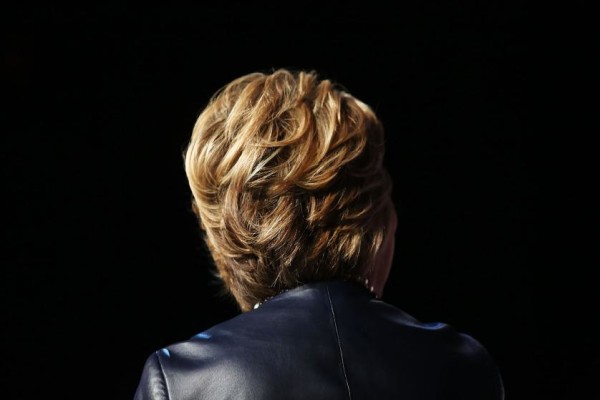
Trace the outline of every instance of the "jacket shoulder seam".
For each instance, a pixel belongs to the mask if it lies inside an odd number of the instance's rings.
[[[165,386],[167,396],[167,400],[171,400],[169,386],[164,369],[164,367],[159,354],[159,351],[156,351],[155,354],[156,357],[158,362],[161,374],[161,376]]]

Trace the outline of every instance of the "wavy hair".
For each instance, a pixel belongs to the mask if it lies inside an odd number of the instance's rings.
[[[282,291],[308,282],[337,279],[358,280],[366,273],[383,240],[389,211],[385,205],[391,193],[391,179],[383,166],[384,140],[382,124],[369,107],[329,80],[320,80],[315,72],[280,70],[269,73],[252,73],[234,80],[215,93],[196,121],[190,141],[184,153],[186,173],[193,196],[192,209],[198,218],[203,237],[227,291],[232,294],[243,311],[249,310],[253,305]]]

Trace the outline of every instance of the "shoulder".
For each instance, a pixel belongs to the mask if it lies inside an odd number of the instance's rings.
[[[134,400],[166,400],[170,398],[162,364],[159,353],[159,351],[153,353],[147,358],[142,372],[142,376],[138,385],[134,398]]]
[[[194,399],[205,398],[206,393],[221,393],[223,389],[223,382],[216,378],[221,377],[227,380],[234,380],[243,381],[250,375],[254,356],[250,352],[257,351],[264,351],[267,345],[259,346],[251,340],[252,332],[248,318],[251,314],[245,313],[210,328],[193,336],[186,340],[174,343],[152,353],[146,360],[134,399],[143,400]]]
[[[356,313],[354,309],[341,302],[335,307],[338,315],[338,326],[344,347],[344,353],[348,365],[357,369],[354,381],[362,381],[364,372],[359,366],[364,364],[364,359],[370,359],[373,365],[378,363],[386,367],[378,374],[387,378],[382,381],[397,381],[399,387],[418,387],[416,393],[423,393],[434,389],[442,391],[448,399],[484,399],[499,400],[504,398],[503,384],[499,370],[492,356],[480,341],[449,324],[441,322],[423,322],[394,305],[378,300],[369,300],[367,312]],[[369,342],[369,353],[364,353],[365,340]]]
[[[214,377],[226,371],[220,371],[227,363],[227,355],[233,353],[223,350],[229,346],[211,340],[211,335],[203,332],[188,340],[172,344],[153,353],[147,358],[143,368],[142,375],[135,394],[134,400],[159,400],[204,398],[203,393],[219,391]],[[227,372],[231,373],[231,369]]]
[[[452,330],[453,331],[451,344],[447,350],[446,364],[444,370],[445,374],[444,381],[449,392],[456,393],[457,398],[472,399],[488,399],[499,400],[504,399],[504,388],[500,372],[495,361],[484,345],[470,335]]]

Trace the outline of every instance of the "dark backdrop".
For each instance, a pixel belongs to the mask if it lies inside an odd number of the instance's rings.
[[[394,198],[399,214],[395,261],[384,299],[425,321],[444,321],[477,338],[490,350],[501,370],[510,399],[567,398],[583,391],[598,366],[588,306],[594,286],[577,286],[571,277],[580,261],[574,221],[582,214],[579,206],[566,207],[567,194],[560,186],[574,157],[566,148],[569,141],[550,103],[567,78],[548,72],[561,55],[539,62],[548,40],[539,11],[521,2],[402,5],[383,7],[309,1],[293,5],[251,6],[235,2],[189,8],[107,6],[98,9],[22,8],[2,15],[2,91],[7,101],[3,107],[1,147],[3,191],[1,281],[3,398],[132,398],[146,357],[156,349],[188,337],[238,313],[231,300],[218,297],[190,203],[181,155],[197,116],[212,93],[238,75],[277,68],[312,69],[346,87],[352,94],[373,106],[385,124],[387,139],[386,163],[394,178]]]

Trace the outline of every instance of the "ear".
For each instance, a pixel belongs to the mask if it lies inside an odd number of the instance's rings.
[[[395,233],[397,225],[397,214],[394,206],[390,199],[390,204],[391,210],[389,219],[386,226],[383,242],[379,250],[374,258],[373,264],[369,270],[365,282],[365,284],[370,291],[374,293],[377,298],[381,298],[383,294],[384,288],[390,273],[392,263],[395,249]]]

